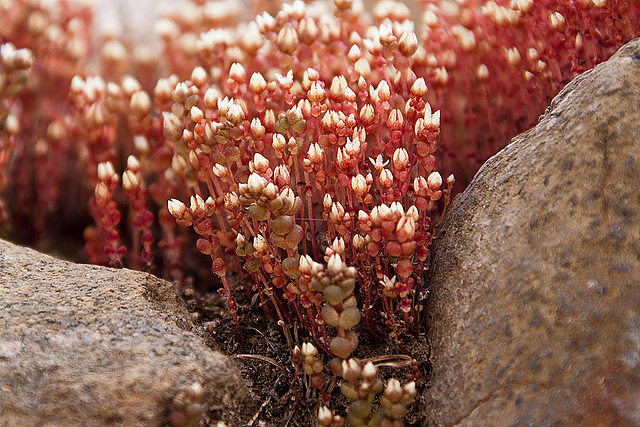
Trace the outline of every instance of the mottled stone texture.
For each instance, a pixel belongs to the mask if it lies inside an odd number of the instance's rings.
[[[184,304],[172,285],[147,274],[64,262],[0,240],[0,426],[93,426],[106,425],[151,426],[166,425],[171,400],[178,391],[198,380],[204,387],[204,404],[211,419],[224,418],[233,426],[235,409],[244,404],[248,394],[237,371],[228,358],[205,347],[201,338],[193,333],[194,328]]]
[[[427,425],[501,426],[520,425],[640,425],[640,40],[628,44],[608,61],[575,79],[554,99],[550,108],[535,128],[524,133],[484,165],[467,190],[456,198],[439,229],[433,248],[428,315],[429,338],[432,348],[433,375],[427,391]]]

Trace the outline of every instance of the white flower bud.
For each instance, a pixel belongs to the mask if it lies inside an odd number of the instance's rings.
[[[186,212],[186,207],[184,203],[176,199],[170,199],[168,202],[168,209],[171,215],[175,217],[175,218],[179,218],[183,216]]]
[[[230,68],[229,74],[229,78],[236,82],[236,83],[240,84],[244,82],[246,77],[246,73],[244,67],[239,63],[233,63]]]
[[[437,191],[441,186],[443,181],[441,176],[439,172],[433,172],[428,176],[427,181],[427,183],[429,187],[432,191]]]

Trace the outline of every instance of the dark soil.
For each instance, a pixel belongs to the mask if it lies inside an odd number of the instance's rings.
[[[242,342],[237,339],[233,322],[226,310],[225,304],[216,292],[199,293],[191,289],[182,291],[189,309],[194,314],[195,322],[203,328],[208,346],[232,357],[237,361],[256,404],[246,408],[240,416],[247,426],[295,426],[304,427],[317,425],[316,416],[318,406],[323,397],[319,391],[308,386],[308,379],[301,369],[296,370],[292,356],[292,348],[287,342],[282,328],[259,307],[259,303],[253,303],[242,295],[235,295],[239,307],[238,314],[241,322]],[[410,367],[386,366],[380,363],[381,356],[407,355],[416,360],[419,376],[416,382],[418,393],[414,404],[405,420],[405,426],[419,426],[422,418],[420,413],[422,392],[429,375],[429,349],[423,332],[418,337],[406,335],[391,341],[388,336],[372,336],[366,329],[358,330],[360,343],[355,355],[361,359],[373,358],[378,367],[379,374],[385,381],[393,377],[404,383],[413,371]],[[329,408],[346,417],[346,409],[350,402],[339,391],[340,380],[329,373],[327,368],[327,379],[324,389]],[[299,345],[310,340],[305,331],[294,324],[287,328],[294,345]],[[222,418],[222,414],[210,413],[203,425],[215,425],[214,421]],[[332,357],[327,354],[320,354],[326,365]],[[400,360],[406,364],[406,356]]]

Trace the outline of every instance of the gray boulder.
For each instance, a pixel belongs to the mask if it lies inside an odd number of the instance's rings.
[[[427,313],[433,375],[425,394],[428,425],[494,426],[525,425],[640,425],[640,40],[634,40],[619,50],[611,59],[572,81],[555,99],[537,126],[519,136],[483,166],[467,190],[455,199],[445,217],[434,242]]]
[[[172,285],[147,274],[64,262],[0,240],[0,426],[34,426],[107,425],[150,426],[167,425],[172,398],[195,381],[201,383],[204,391],[201,403],[210,419],[226,419],[229,425],[237,425],[238,409],[247,402],[248,392],[236,368],[227,357],[206,347],[195,331],[183,301]]]

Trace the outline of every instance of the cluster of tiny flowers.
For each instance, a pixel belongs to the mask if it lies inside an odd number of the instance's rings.
[[[171,411],[169,415],[169,423],[175,427],[185,427],[198,426],[204,414],[204,407],[201,403],[204,390],[199,383],[194,383],[189,386],[177,394],[173,399],[171,405]]]
[[[552,99],[571,79],[610,57],[622,44],[640,35],[640,3],[635,1],[599,0],[493,0],[439,1],[421,0],[421,28],[420,37],[426,49],[417,53],[415,63],[427,70],[424,76],[433,96],[432,104],[443,110],[441,144],[446,167],[455,170],[459,182],[466,184],[484,161],[506,145],[512,137],[534,125]],[[379,8],[398,6],[393,2],[381,2]]]
[[[167,206],[180,225],[193,226],[199,251],[211,257],[214,272],[223,278],[224,295],[233,314],[236,309],[231,286],[225,279],[232,265],[241,267],[232,273],[249,281],[260,295],[268,295],[275,313],[295,313],[294,320],[308,326],[324,346],[330,345],[322,331],[329,315],[316,292],[327,293],[308,282],[318,268],[310,266],[324,254],[330,272],[332,258],[359,271],[346,295],[327,301],[332,306],[341,305],[336,317],[358,281],[357,295],[366,301],[363,308],[370,329],[375,329],[376,311],[384,311],[388,325],[404,330],[414,326],[418,315],[419,288],[431,238],[429,213],[444,193],[446,199],[454,181],[452,176],[445,183],[435,168],[441,115],[424,100],[428,90],[423,78],[417,78],[411,67],[419,42],[409,22],[388,19],[377,28],[366,25],[358,8],[343,1],[334,16],[298,1],[285,7],[274,17],[265,12],[256,19],[249,50],[230,43],[229,30],[216,29],[201,35],[197,43],[206,67],[195,67],[187,81],[160,80],[155,90],[156,100],[172,100],[169,111],[163,112],[164,136],[173,146],[172,171],[194,190],[189,206],[175,198]],[[350,345],[336,352],[349,354],[358,343],[352,336]]]
[[[25,57],[28,48],[31,64],[28,80],[18,93],[7,93],[7,88],[15,86],[14,77],[9,76],[10,80],[0,80],[0,101],[4,106],[8,99],[12,106],[10,116],[0,116],[10,118],[4,125],[7,130],[15,129],[11,143],[7,142],[6,134],[0,134],[0,144],[5,154],[7,145],[15,146],[10,156],[0,161],[0,174],[11,184],[3,188],[0,184],[0,196],[6,203],[4,214],[11,235],[28,242],[45,241],[50,238],[49,233],[58,224],[77,221],[77,197],[87,198],[85,183],[78,179],[78,157],[65,122],[65,115],[68,110],[67,98],[71,77],[85,70],[89,59],[91,10],[86,2],[64,0],[52,2],[32,0],[7,0],[0,2],[0,14],[2,21],[0,28],[0,44],[5,45],[3,57],[15,48],[16,54]],[[68,196],[74,203],[62,203]]]
[[[16,49],[12,43],[0,44],[0,194],[8,185],[9,178],[7,172],[8,163],[15,145],[15,136],[20,129],[19,117],[20,113],[20,106],[16,99],[16,95],[23,89],[31,75],[32,53],[28,48]],[[7,209],[0,197],[0,226],[7,219]]]

